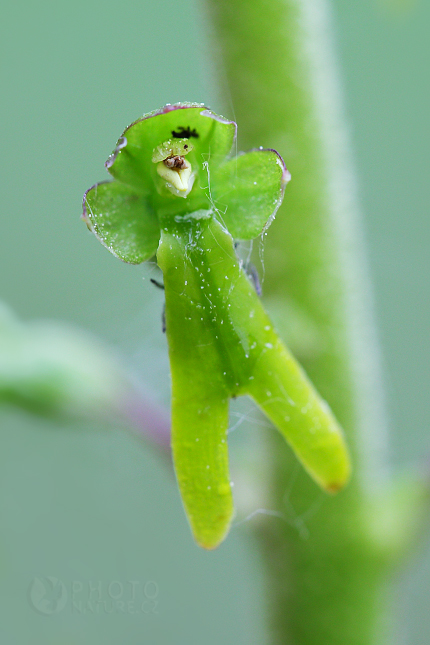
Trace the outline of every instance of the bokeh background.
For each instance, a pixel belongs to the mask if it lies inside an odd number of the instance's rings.
[[[196,0],[114,1],[28,2],[8,3],[3,9],[0,30],[1,101],[0,105],[1,163],[0,295],[23,319],[44,318],[66,320],[95,333],[124,354],[156,402],[169,403],[169,378],[166,343],[160,329],[162,295],[148,283],[156,269],[152,266],[129,267],[114,259],[91,235],[79,219],[83,190],[107,176],[103,164],[125,126],[143,113],[172,101],[201,101],[219,110],[221,91],[214,85],[213,64],[202,8]],[[93,424],[58,425],[9,410],[1,412],[0,491],[0,584],[2,588],[0,642],[10,645],[66,645],[186,643],[263,645],[266,641],[263,623],[264,583],[248,523],[234,527],[227,541],[214,553],[204,553],[193,544],[172,474],[158,453],[122,429]],[[424,462],[430,455],[429,430],[430,219],[428,205],[430,95],[428,80],[430,4],[403,0],[332,0],[335,40],[357,170],[382,350],[391,430],[391,458],[397,469]],[[430,640],[430,542],[426,541],[398,580],[396,637],[402,645],[427,645]],[[67,590],[67,603],[51,613],[37,611],[38,580],[48,577],[60,580]],[[122,596],[125,610],[107,614],[103,605],[84,607],[86,599],[98,600],[100,580],[102,601]]]

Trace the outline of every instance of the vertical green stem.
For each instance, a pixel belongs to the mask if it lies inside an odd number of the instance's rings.
[[[387,565],[384,548],[374,540],[369,525],[369,507],[386,476],[382,450],[385,442],[377,353],[373,335],[360,233],[356,225],[356,201],[330,43],[325,0],[206,0],[222,69],[226,77],[239,129],[239,149],[262,145],[276,148],[284,158],[293,177],[284,201],[265,243],[265,292],[277,320],[286,320],[279,330],[288,342],[288,320],[291,310],[301,313],[317,332],[311,350],[298,356],[318,390],[329,403],[346,432],[353,455],[355,472],[349,488],[334,498],[323,498],[302,471],[292,483],[293,462],[274,433],[271,497],[267,506],[295,514],[293,519],[305,524],[307,540],[294,526],[271,518],[258,532],[267,567],[273,643],[301,645],[369,645],[378,639],[381,603],[385,593]]]

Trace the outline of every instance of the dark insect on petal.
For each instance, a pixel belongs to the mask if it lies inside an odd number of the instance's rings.
[[[175,138],[190,138],[192,137],[199,138],[199,134],[197,132],[195,128],[194,127],[192,131],[189,126],[186,128],[180,126],[178,131],[172,130],[172,136]]]

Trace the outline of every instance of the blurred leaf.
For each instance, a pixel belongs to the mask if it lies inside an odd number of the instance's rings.
[[[118,411],[121,399],[129,388],[125,374],[108,351],[99,341],[68,325],[47,321],[21,323],[4,304],[0,303],[0,402],[16,405],[34,413],[68,419],[87,417],[106,417],[114,410]]]

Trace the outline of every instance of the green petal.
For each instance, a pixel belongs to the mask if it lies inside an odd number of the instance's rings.
[[[149,193],[154,189],[155,165],[152,161],[154,149],[176,135],[182,139],[184,131],[191,134],[190,141],[194,147],[187,157],[206,186],[207,180],[207,172],[203,166],[204,162],[209,160],[216,165],[226,157],[232,148],[236,134],[236,124],[212,113],[202,105],[192,104],[166,105],[160,110],[145,115],[127,128],[119,140],[116,148],[106,163],[106,167],[112,176],[140,193]]]
[[[274,217],[281,203],[286,185],[290,179],[290,175],[281,157],[275,151],[268,149],[258,149],[238,156],[219,166],[211,176],[211,193],[219,212],[219,216],[233,237],[241,239],[253,239],[261,233],[264,227],[269,225]]]
[[[89,227],[103,244],[111,253],[125,262],[133,264],[139,264],[152,257],[155,253],[158,246],[160,235],[158,220],[144,196],[133,193],[125,186],[114,181],[97,184],[91,188],[85,193],[83,203],[83,218]]]

